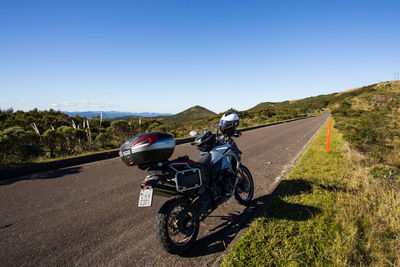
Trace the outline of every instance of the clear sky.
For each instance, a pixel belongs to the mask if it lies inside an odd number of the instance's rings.
[[[264,101],[281,101],[341,91],[382,81],[393,80],[393,72],[400,72],[400,1],[368,0],[269,1],[171,0],[149,1],[51,0],[47,1],[29,0],[0,0],[0,107],[27,110],[35,108],[74,111],[99,110],[111,110],[137,112],[159,112],[176,113],[195,105],[200,105],[216,112],[222,112],[231,107],[244,110]]]

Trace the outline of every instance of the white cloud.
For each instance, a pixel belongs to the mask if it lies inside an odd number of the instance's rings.
[[[49,104],[49,107],[52,108],[109,108],[114,106],[116,105],[112,105],[103,103],[96,103],[88,101],[75,102],[65,101],[60,103],[55,103]]]
[[[7,101],[5,99],[1,99],[0,97],[0,103],[5,103]]]

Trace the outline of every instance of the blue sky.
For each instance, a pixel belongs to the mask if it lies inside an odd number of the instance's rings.
[[[290,100],[345,90],[382,81],[392,80],[395,72],[400,72],[400,1],[369,0],[325,1],[276,1],[218,1],[171,0],[155,1],[76,1],[66,0],[38,1],[0,0],[0,107],[27,110],[35,108],[74,111],[99,110],[112,110],[138,112],[163,112],[176,113],[197,104],[217,112],[223,112],[231,107],[241,110],[247,109],[261,102]]]

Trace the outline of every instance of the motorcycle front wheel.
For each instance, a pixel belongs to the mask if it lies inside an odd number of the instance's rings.
[[[238,175],[240,179],[238,183],[237,187],[235,191],[235,198],[240,204],[245,205],[246,205],[251,202],[254,192],[254,185],[252,176],[250,172],[246,166],[242,165],[240,165],[238,173]]]
[[[199,230],[199,221],[197,221],[190,223],[193,214],[187,210],[190,205],[190,201],[184,197],[175,197],[165,202],[160,209],[157,216],[155,227],[157,239],[162,248],[168,252],[174,254],[181,254],[188,250],[194,243],[197,237]]]

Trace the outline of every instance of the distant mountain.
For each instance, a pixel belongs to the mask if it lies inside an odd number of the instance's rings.
[[[190,108],[186,110],[171,116],[169,116],[162,121],[168,123],[181,122],[194,121],[204,119],[215,115],[217,114],[203,107],[197,105],[195,106]]]
[[[93,111],[73,112],[61,111],[64,113],[70,116],[74,117],[77,115],[88,118],[89,119],[95,118],[101,114],[102,112],[102,118],[105,119],[112,119],[118,117],[125,117],[129,116],[136,117],[151,117],[168,116],[173,114],[167,113],[153,113],[149,112],[137,113],[126,112],[112,111]]]
[[[130,116],[126,116],[110,118],[111,121],[122,120],[128,120],[126,121],[134,120],[138,120],[140,118],[149,118],[157,120],[162,120],[172,115],[163,115],[151,117],[140,116],[132,115],[128,115]]]

